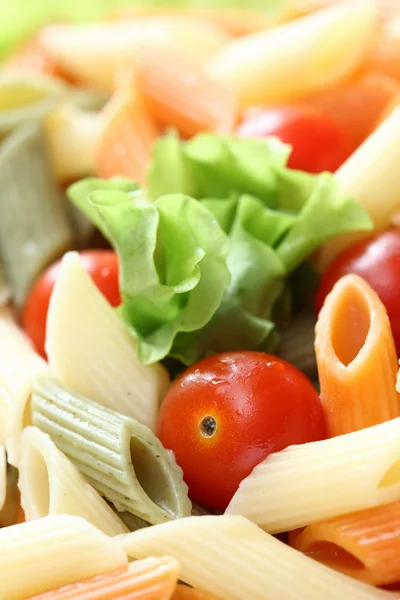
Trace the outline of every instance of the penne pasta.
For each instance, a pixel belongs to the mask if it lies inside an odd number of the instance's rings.
[[[228,39],[223,30],[199,19],[179,15],[174,17],[162,16],[146,17],[139,19],[83,24],[48,25],[39,32],[38,39],[41,45],[65,71],[83,83],[100,90],[108,92],[114,90],[114,79],[117,69],[124,65],[132,64],[143,49],[154,47],[183,54],[196,64],[201,65],[206,63],[216,52],[222,48]]]
[[[51,299],[47,318],[46,349],[51,370],[65,385],[111,409],[136,419],[151,429],[155,429],[159,402],[167,390],[169,379],[166,370],[160,365],[147,366],[140,362],[136,354],[136,344],[115,312],[99,291],[81,264],[78,254],[69,252],[63,259],[62,266]],[[79,306],[75,303],[79,297]]]
[[[67,88],[60,82],[53,78],[49,77],[34,75],[30,73],[12,73],[2,72],[0,79],[0,138],[4,137],[15,128],[32,119],[39,119],[46,115],[67,93]]]
[[[98,140],[101,122],[97,113],[82,110],[72,104],[61,104],[48,115],[45,122],[45,132],[50,158],[54,172],[59,181],[69,182],[95,173],[95,150]]]
[[[389,320],[384,306],[379,298],[366,281],[355,275],[348,275],[341,278],[327,297],[317,322],[315,344],[321,394],[320,395],[326,418],[328,436],[333,437],[368,427],[400,416],[400,397],[395,388],[398,366],[395,346]]]
[[[20,440],[23,428],[30,424],[31,420],[28,406],[28,402],[34,380],[39,376],[49,374],[49,369],[45,361],[35,353],[30,342],[16,324],[8,310],[2,309],[0,315],[0,443],[4,444],[7,451],[8,460],[12,465],[17,466],[19,459]]]
[[[49,263],[56,259],[73,245],[72,232],[64,199],[55,181],[45,146],[45,142],[40,125],[34,122],[27,122],[19,127],[2,142],[0,153],[0,176],[1,180],[0,199],[0,255],[14,301],[18,308],[22,306],[34,280]]]
[[[400,9],[398,9],[398,18],[389,21],[378,37],[365,66],[368,71],[385,75],[400,80]]]
[[[35,427],[28,427],[23,432],[21,444],[21,456],[19,466],[19,486],[21,494],[21,504],[27,521],[51,515],[68,514],[84,518],[98,529],[111,536],[129,531],[116,514],[79,472],[63,453],[59,451],[48,435],[44,433]]]
[[[250,519],[270,533],[288,531],[332,517],[390,503],[400,498],[400,479],[399,475],[400,453],[400,417],[369,428],[321,441],[291,446],[280,452],[272,454],[255,468],[249,476],[241,482],[227,509],[227,514],[240,514]]]
[[[218,600],[217,596],[209,593],[203,592],[183,584],[178,584],[172,596],[171,600]]]
[[[138,63],[137,84],[141,91],[150,114],[165,127],[176,127],[182,135],[189,137],[204,131],[208,131],[220,134],[227,134],[231,133],[237,117],[236,99],[234,93],[228,88],[219,82],[209,78],[201,68],[196,68],[189,60],[177,54],[167,53],[164,49],[149,51],[141,54]]]
[[[4,600],[20,600],[72,583],[128,566],[126,554],[113,539],[101,532],[81,518],[64,515],[46,517],[32,521],[0,529],[0,589]]]
[[[340,86],[307,99],[305,105],[310,106],[322,112],[330,117],[344,129],[352,141],[354,149],[364,141],[377,125],[382,114],[400,95],[400,84],[391,77],[373,73],[368,73],[352,81]]]
[[[105,108],[100,118],[101,125],[97,140],[95,151],[95,169],[98,176],[106,178],[116,175],[124,175],[143,184],[153,145],[158,137],[158,132],[137,89],[132,86],[130,90],[124,87],[116,92]]]
[[[7,462],[5,448],[0,445],[0,515],[6,499],[7,489]]]
[[[242,517],[226,516],[192,517],[161,525],[115,538],[130,557],[137,558],[168,554],[175,557],[181,564],[180,579],[206,593],[213,594],[216,589],[222,600],[297,600],[301,589],[301,598],[321,598],[328,600],[343,598],[355,600],[396,599],[395,595],[356,581],[308,558],[263,531]]]
[[[400,577],[400,500],[391,504],[339,517],[309,526],[302,530],[291,532],[289,539],[292,546],[324,564],[365,582],[375,585],[388,585],[399,581]]]
[[[173,453],[164,449],[161,443],[150,430],[136,421],[105,408],[63,387],[48,378],[37,381],[32,396],[32,419],[34,424],[49,435],[58,448],[72,461],[98,492],[112,502],[118,511],[127,511],[150,523],[157,523],[190,515],[191,505],[187,495],[187,486],[183,481],[183,473],[176,463]]]
[[[400,180],[398,176],[398,164],[400,157],[400,106],[394,110],[351,156],[335,174],[336,178],[346,192],[360,202],[372,219],[377,230],[382,230],[388,227],[392,215],[400,209]],[[318,264],[321,270],[325,269],[341,251],[359,239],[364,234],[346,234],[335,237],[324,245],[318,255]]]
[[[171,557],[149,558],[131,563],[126,569],[122,569],[49,592],[35,596],[30,600],[169,600],[176,584],[179,572],[179,563]]]
[[[264,32],[254,34],[229,42],[210,62],[208,69],[209,74],[222,83],[230,86],[237,93],[242,107],[260,104],[274,103],[296,100],[339,83],[351,74],[363,62],[374,36],[376,23],[375,4],[369,0],[357,0],[341,5],[335,6]]]

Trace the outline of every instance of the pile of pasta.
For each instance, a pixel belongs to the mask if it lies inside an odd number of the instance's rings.
[[[136,343],[84,269],[77,252],[66,252],[50,302],[46,335],[47,362],[40,358],[16,323],[5,286],[0,286],[0,592],[1,600],[123,600],[281,600],[396,599],[400,593],[388,589],[400,582],[400,381],[396,383],[398,363],[388,317],[380,299],[365,281],[353,274],[341,278],[327,298],[316,325],[315,350],[328,439],[291,447],[267,457],[242,483],[222,516],[192,506],[180,467],[154,434],[159,408],[170,381],[162,364],[142,365],[137,358]],[[120,173],[142,181],[154,140],[166,126],[175,126],[185,138],[204,130],[230,134],[240,114],[248,105],[301,101],[326,111],[352,131],[355,151],[335,175],[341,186],[365,207],[378,231],[387,228],[400,208],[400,87],[400,9],[395,0],[335,2],[324,0],[293,0],[279,16],[280,24],[253,13],[117,13],[93,25],[47,25],[5,65],[0,85],[0,136],[0,251],[15,304],[20,307],[34,277],[51,258],[85,243],[92,227],[66,204],[58,186],[90,173],[105,177]],[[321,269],[356,238],[351,234],[334,238],[322,248],[317,258]],[[35,242],[27,249],[22,233],[9,235],[17,212]],[[275,535],[288,532],[288,544]],[[18,199],[11,210],[9,198]]]
[[[399,119],[393,119],[381,133],[377,131],[400,102],[400,9],[397,0],[286,0],[272,15],[243,10],[120,10],[93,24],[47,24],[2,63],[0,73],[0,179],[0,299],[11,295],[14,305],[22,307],[32,283],[44,267],[70,249],[86,247],[94,231],[88,220],[68,205],[64,192],[65,186],[82,177],[124,175],[143,184],[155,140],[168,128],[175,128],[184,139],[204,131],[225,134],[235,133],[237,124],[248,107],[293,104],[317,109],[346,129],[356,153],[373,132],[378,133],[374,142],[336,174],[343,185],[369,210],[375,190],[368,191],[368,183],[355,181],[361,161],[363,178],[379,152],[391,165],[398,157],[394,149],[400,136]],[[394,180],[381,179],[387,194],[397,198]],[[330,261],[334,253],[329,245],[320,258],[322,267]],[[375,222],[379,229],[387,225],[387,210]],[[10,225],[19,222],[18,231]]]
[[[153,433],[159,405],[168,385],[168,376],[161,365],[143,366],[138,360],[134,341],[84,269],[76,252],[66,253],[50,302],[46,343],[48,364],[36,354],[6,307],[0,311],[0,526],[0,587],[2,600],[48,599],[241,600],[277,598],[287,600],[298,598],[337,600],[342,597],[363,600],[399,598],[396,593],[381,588],[400,581],[400,385],[396,391],[397,359],[388,317],[379,297],[362,278],[350,274],[339,280],[328,297],[317,321],[315,343],[323,407],[326,415],[328,439],[289,447],[266,458],[241,484],[223,515],[192,515],[187,489],[172,453],[164,449]],[[289,531],[288,545],[273,535]]]

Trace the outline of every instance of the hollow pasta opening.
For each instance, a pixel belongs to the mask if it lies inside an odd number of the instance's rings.
[[[340,546],[334,543],[326,541],[315,541],[307,549],[307,555],[332,568],[346,572],[359,572],[365,569],[365,565],[353,555]]]
[[[381,488],[389,487],[400,483],[400,460],[396,460],[386,472],[382,478],[380,482],[378,487]]]
[[[371,325],[370,318],[370,311],[368,303],[362,292],[355,286],[351,285],[346,287],[338,302],[337,307],[332,317],[331,330],[331,341],[333,349],[338,359],[344,366],[348,366],[357,356],[365,344],[368,333]]]
[[[154,503],[165,510],[170,511],[170,485],[161,466],[157,458],[147,446],[137,438],[132,438],[130,444],[131,461],[138,481],[143,490]]]
[[[30,491],[31,502],[35,508],[36,518],[40,518],[48,515],[50,507],[50,493],[49,474],[46,462],[42,454],[35,448],[31,446],[30,453],[30,461],[28,466],[29,468],[25,470],[27,479],[27,487]]]

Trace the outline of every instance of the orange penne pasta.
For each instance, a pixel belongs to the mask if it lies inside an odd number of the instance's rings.
[[[346,574],[374,585],[386,585],[400,581],[400,500],[391,504],[370,509],[307,526],[305,529],[289,533],[289,544],[317,560]]]
[[[123,175],[134,179],[140,183],[143,183],[153,144],[157,138],[158,132],[152,120],[144,107],[141,97],[137,94],[136,90],[124,88],[116,92],[105,108],[102,116],[104,123],[98,139],[95,160],[97,176],[106,178],[116,175]]]
[[[157,121],[166,126],[174,126],[185,136],[189,137],[203,131],[209,131],[221,134],[231,133],[237,117],[237,106],[234,93],[223,85],[205,75],[201,69],[176,54],[167,54],[160,49],[143,53],[139,61],[137,79],[138,86],[142,93],[149,112]]]
[[[344,128],[351,139],[355,148],[364,141],[377,125],[382,115],[394,101],[398,101],[400,93],[400,83],[390,77],[382,75],[368,73],[354,81],[308,99],[306,103],[328,115]]]
[[[2,65],[2,68],[7,71],[14,71],[33,72],[60,78],[72,83],[76,83],[75,79],[64,72],[58,63],[40,43],[36,35],[23,45],[15,50],[6,60]]]
[[[338,281],[331,292],[327,297],[318,317],[315,345],[322,401],[326,417],[328,436],[332,437],[365,428],[399,416],[400,412],[399,395],[395,389],[398,366],[395,347],[388,317],[382,302],[366,281],[355,275],[347,275]]]
[[[219,600],[218,597],[205,592],[202,592],[198,590],[183,584],[178,584],[173,595],[171,600]]]
[[[35,596],[30,600],[169,600],[175,588],[179,573],[179,563],[171,557],[162,557],[160,558],[149,558],[131,563],[127,568],[115,571],[45,593]]]
[[[388,27],[377,39],[370,56],[365,65],[366,70],[373,73],[377,73],[389,76],[400,81],[400,33],[392,31]]]

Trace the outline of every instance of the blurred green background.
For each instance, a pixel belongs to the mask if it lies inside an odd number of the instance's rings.
[[[129,6],[141,8],[159,7],[164,6],[188,8],[249,8],[266,11],[274,11],[285,0],[0,0],[1,29],[0,42],[0,57],[4,56],[12,47],[45,21],[52,20],[67,20],[82,21],[95,19],[118,7],[125,7]]]

